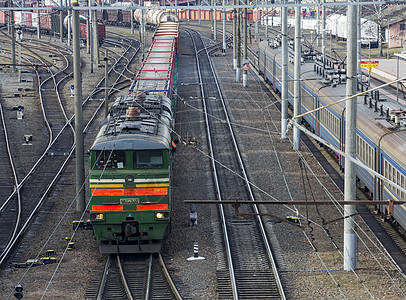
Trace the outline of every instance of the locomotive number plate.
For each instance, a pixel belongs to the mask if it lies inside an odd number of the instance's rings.
[[[120,204],[138,204],[139,202],[139,198],[124,198],[120,199]]]

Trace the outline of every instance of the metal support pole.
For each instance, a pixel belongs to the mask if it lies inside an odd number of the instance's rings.
[[[287,10],[287,6],[283,6],[281,9],[282,41],[282,85],[281,120],[281,138],[283,139],[287,138],[286,132],[287,130],[288,108],[288,49],[288,29]]]
[[[396,85],[396,101],[399,102],[399,69],[400,63],[399,56],[396,56],[397,62],[397,73],[396,80],[397,78]]]
[[[21,59],[21,46],[20,43],[18,48],[19,50],[19,57],[18,62],[19,60],[18,75],[18,81],[21,82],[21,72],[22,74],[21,70],[22,72]]]
[[[93,48],[93,59],[95,64],[98,65],[99,63],[100,58],[99,51],[99,43],[98,28],[98,24],[97,20],[96,11],[93,11],[93,20],[92,18],[93,30],[92,34],[93,40],[93,44],[92,42]]]
[[[222,14],[223,20],[223,40],[222,55],[225,55],[226,53],[226,22],[226,11],[224,7]],[[223,0],[223,4],[225,7],[226,2],[227,1]]]
[[[95,24],[93,22],[93,17],[94,11],[89,9],[88,22],[88,29],[87,34],[88,48],[90,51],[90,72],[93,73],[94,61],[94,49],[93,32],[93,28]],[[89,0],[89,4],[88,2],[89,8],[91,5],[91,1]]]
[[[360,79],[361,81],[362,77],[362,72],[360,63],[361,61],[361,6],[357,6],[357,38],[356,36],[357,42],[357,75]]]
[[[41,34],[40,32],[41,28],[40,23],[40,11],[38,8],[37,15],[37,39],[40,39],[41,38]],[[39,0],[37,0],[37,7],[41,6],[40,5],[40,4]]]
[[[214,37],[214,22],[213,13],[213,9],[210,9],[209,12],[210,12],[209,17],[211,24],[211,36]],[[213,7],[213,1],[215,0],[210,0],[210,6]]]
[[[320,47],[321,43],[320,38],[321,36],[320,31],[321,24],[320,15],[321,5],[320,0],[318,0],[316,12],[317,14],[317,33],[316,37],[317,41],[317,47]]]
[[[323,69],[325,69],[326,55],[326,8],[324,4],[325,2],[325,0],[323,0],[322,3],[322,53],[323,65]],[[331,32],[330,34],[330,39],[331,37]],[[330,50],[331,52],[331,49]],[[330,54],[331,56],[331,53]]]
[[[259,15],[258,0],[256,0],[255,17],[255,40],[256,42],[258,37],[259,31]]]
[[[21,29],[18,29],[17,32],[17,41],[19,42],[18,47],[18,62],[19,66],[18,67],[18,82],[21,82],[22,69],[21,62],[21,51],[22,33],[23,33]]]
[[[141,11],[140,29],[141,39],[141,57],[143,61],[144,57],[145,53],[144,54],[145,48],[145,15],[145,11],[143,8]],[[144,6],[144,1],[142,0],[141,2],[141,6]]]
[[[7,20],[7,24],[8,28],[7,26],[8,30],[7,32],[10,36],[11,34],[11,29],[12,27],[11,22],[11,18],[8,18]],[[9,0],[9,4],[7,5],[12,6],[12,0]]]
[[[390,58],[389,43],[389,20],[386,22],[388,22],[387,27],[387,32],[386,36],[387,42],[387,57],[388,61]],[[360,12],[360,9],[359,10]]]
[[[301,62],[301,6],[295,7],[295,42],[294,53],[295,51],[294,66],[294,118],[301,113],[301,91],[300,84]],[[300,130],[295,126],[293,130],[293,150],[300,150]],[[301,119],[295,119],[296,123],[300,124]],[[301,5],[301,0],[297,0],[297,4]]]
[[[190,17],[190,12],[189,5],[189,1],[187,1],[187,8],[188,6],[187,13],[187,20],[189,23]]]
[[[243,56],[244,54],[243,61],[244,65],[243,72],[243,87],[247,87],[248,83],[248,72],[247,65],[248,61],[247,50],[247,8],[244,8],[243,13]]]
[[[379,5],[378,11],[379,9],[378,16],[378,34],[379,52],[379,56],[382,57],[383,55],[382,38],[382,5]]]
[[[177,8],[178,4],[178,0],[175,0],[175,5]],[[176,9],[175,12],[176,16],[178,16],[178,9]]]
[[[61,9],[60,14],[59,22],[60,36],[60,42],[63,43],[63,12]],[[60,0],[60,6],[63,7],[63,2],[64,1]]]
[[[356,94],[357,86],[356,78],[357,66],[356,62],[357,58],[357,15],[356,6],[349,5],[347,9],[347,68],[346,93],[347,97]],[[356,246],[355,223],[353,217],[346,217],[356,213],[356,209],[354,205],[344,205],[344,271],[353,271],[356,267]],[[357,97],[351,100],[346,102],[345,135],[345,154],[356,159],[356,126],[357,104]],[[352,201],[356,200],[356,165],[348,159],[345,160],[344,201]]]
[[[130,24],[131,28],[131,35],[134,35],[134,10],[131,10],[131,16],[130,18],[131,22],[131,26]]]
[[[217,17],[217,11],[215,8],[213,11],[213,38],[216,42],[217,38],[217,19],[216,21]],[[214,3],[215,5],[215,2]]]
[[[201,9],[199,8],[199,24],[203,23],[202,22],[201,17]],[[199,6],[201,5],[201,1],[199,1]]]
[[[107,90],[108,84],[108,50],[106,47],[105,52],[105,59],[104,57],[105,65],[105,85],[105,117],[107,118],[109,112],[108,103],[108,88]]]
[[[15,33],[14,15],[14,11],[9,11],[10,22],[11,26],[11,47],[12,65],[12,71],[15,72],[16,70],[16,52]],[[13,5],[13,2],[10,0],[9,3],[10,7],[14,6]]]
[[[84,167],[84,151],[83,128],[82,99],[81,69],[80,60],[80,48],[79,11],[74,9],[73,14],[73,60],[74,84],[75,92],[74,96],[75,118],[75,131],[76,153],[75,151],[76,159],[76,210],[82,213],[85,208],[85,195],[84,180],[85,176]],[[73,2],[72,6],[79,6],[78,2]]]
[[[268,39],[269,37],[269,30],[268,26],[269,16],[268,17],[269,11],[268,7],[266,7],[265,12],[265,38]],[[266,0],[266,4],[268,4],[268,0]]]
[[[68,33],[67,31],[68,36],[67,45],[70,46],[71,44],[71,33],[72,35],[71,28],[72,15],[72,11],[70,8],[68,11],[68,20],[67,29]],[[71,6],[70,0],[69,1],[69,6]]]
[[[237,38],[236,45],[237,51],[236,49],[237,55],[237,60],[236,77],[236,81],[239,82],[240,82],[241,78],[241,15],[239,7],[237,10],[237,16],[238,20],[237,25]]]
[[[233,49],[233,65],[235,71],[237,68],[237,10],[235,7],[233,10]],[[236,0],[233,0],[233,5],[236,5]]]
[[[87,45],[87,54],[91,54],[91,23],[90,25],[91,17],[90,19],[91,10],[89,9],[87,13],[86,24],[86,30],[87,34],[86,39]],[[90,0],[89,1],[90,3]]]

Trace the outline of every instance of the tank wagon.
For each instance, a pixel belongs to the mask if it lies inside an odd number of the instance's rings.
[[[90,220],[101,253],[134,253],[159,252],[171,218],[171,187],[173,152],[173,144],[171,136],[174,123],[175,102],[171,100],[173,87],[175,83],[176,59],[178,32],[178,24],[173,22],[160,23],[153,36],[152,44],[127,94],[116,99],[107,117],[102,123],[97,136],[90,150],[91,166],[89,180],[91,194],[90,205]]]
[[[400,103],[391,99],[381,97],[377,91],[358,98],[357,114],[356,147],[357,159],[375,171],[402,187],[406,187],[406,121],[405,117],[406,107]],[[345,75],[342,62],[327,61],[323,64],[320,57],[313,56],[316,60],[305,60],[301,67],[302,72],[301,91],[301,109],[303,113],[329,104],[346,97]],[[303,117],[303,121],[315,134],[328,142],[341,151],[345,151],[345,103],[340,103],[308,114]],[[276,92],[281,93],[281,64],[282,54],[280,48],[272,48],[267,41],[262,41],[259,46],[258,61],[259,72],[270,83]],[[360,187],[370,193],[372,200],[406,200],[406,194],[401,190],[387,184],[363,168],[357,167],[357,181]],[[393,217],[399,225],[406,229],[406,206],[402,205],[395,205]],[[293,64],[289,63],[289,103],[293,106]],[[335,152],[340,166],[344,169],[344,158]],[[364,83],[358,83],[359,90],[365,90]],[[379,210],[386,210],[387,208],[383,206]]]
[[[177,16],[173,12],[165,10],[159,9],[147,9],[145,13],[145,19],[147,24],[156,25],[160,24],[162,22],[177,22],[179,21]],[[139,23],[141,23],[141,18],[142,10],[138,9],[134,11],[134,19]]]

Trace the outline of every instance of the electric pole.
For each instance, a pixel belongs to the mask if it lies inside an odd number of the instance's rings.
[[[76,208],[77,212],[82,212],[85,208],[85,195],[84,180],[85,176],[84,169],[84,150],[83,127],[82,98],[81,70],[80,59],[80,49],[79,10],[73,10],[73,52],[74,86],[75,91],[74,96],[75,118],[75,131],[76,147],[75,151],[76,161]],[[71,6],[77,7],[79,6],[78,2],[73,2]]]
[[[284,139],[287,137],[286,133],[287,129],[288,107],[288,48],[288,31],[287,10],[287,6],[282,6],[281,10],[282,40],[282,94],[281,101],[282,99],[281,106],[281,138]]]
[[[346,96],[349,97],[356,94],[357,86],[357,10],[355,5],[349,5],[347,8],[347,65]],[[352,215],[356,213],[355,205],[344,205],[344,271],[353,271],[356,267],[356,238],[355,229],[356,225]],[[357,104],[357,97],[346,101],[345,132],[345,154],[356,159],[356,126]],[[356,165],[348,159],[345,159],[344,201],[352,201],[356,200]]]
[[[301,72],[301,6],[297,6],[295,9],[295,40],[294,51],[295,54],[294,61],[294,116],[296,124],[300,124],[301,118],[297,118],[295,117],[301,114],[301,84],[300,80]],[[300,130],[295,126],[293,129],[293,149],[298,151],[300,148]],[[301,0],[297,0],[297,4],[301,5]]]

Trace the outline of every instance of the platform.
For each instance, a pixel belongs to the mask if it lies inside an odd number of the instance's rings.
[[[375,61],[379,61],[379,67],[373,67],[371,70],[371,76],[376,78],[381,81],[388,82],[394,81],[398,78],[406,77],[406,53],[402,53],[398,54],[394,54],[398,57],[394,59],[372,59]],[[394,100],[406,105],[406,99],[403,97],[401,85],[399,83],[399,92],[396,97],[396,91],[392,96]],[[396,83],[391,85],[396,89]],[[366,68],[361,68],[366,72],[367,72]],[[403,90],[406,91],[406,87],[403,87]]]

